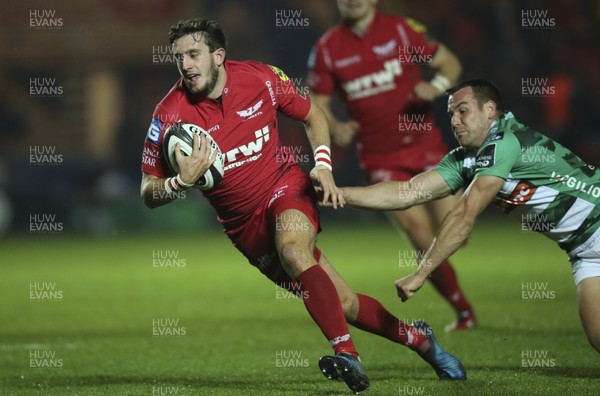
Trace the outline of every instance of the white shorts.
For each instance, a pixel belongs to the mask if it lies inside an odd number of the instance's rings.
[[[569,259],[572,265],[572,270],[575,283],[577,286],[582,280],[593,277],[600,277],[600,227],[588,240],[568,253]]]

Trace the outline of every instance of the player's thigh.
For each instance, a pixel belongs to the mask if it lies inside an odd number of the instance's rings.
[[[295,279],[305,270],[316,264],[314,256],[314,251],[316,240],[316,231],[313,223],[303,211],[291,208],[282,211],[275,216],[273,227],[274,227],[274,236],[276,248],[281,261],[284,268],[291,278]]]
[[[421,250],[426,250],[433,240],[434,232],[431,216],[424,205],[418,205],[406,210],[385,212],[386,214],[394,224],[400,228],[407,236],[416,249]]]
[[[357,295],[337,271],[322,252],[319,262],[320,265],[328,275],[334,284],[340,299],[347,321],[355,321],[358,314],[359,303]]]
[[[590,342],[599,353],[600,351],[600,276],[596,276],[584,279],[577,284],[577,297],[580,317],[587,336]]]
[[[449,211],[457,204],[459,200],[462,195],[462,189],[453,195],[450,195],[442,199],[433,201],[427,204],[434,218],[434,227],[437,229]]]

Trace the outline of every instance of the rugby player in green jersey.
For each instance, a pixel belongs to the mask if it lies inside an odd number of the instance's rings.
[[[442,198],[464,187],[465,193],[444,220],[436,237],[414,273],[396,281],[398,295],[404,301],[413,296],[439,264],[465,244],[479,214],[492,202],[504,209],[507,214],[514,215],[529,229],[543,234],[556,242],[569,256],[576,286],[580,317],[589,342],[600,353],[600,171],[596,166],[586,163],[568,149],[546,136],[518,122],[512,113],[505,111],[499,91],[491,82],[479,79],[463,82],[448,90],[448,109],[452,131],[461,146],[449,152],[436,167],[414,177],[408,182],[386,182],[366,187],[347,187],[342,189],[346,204],[360,208],[376,210],[400,210]]]

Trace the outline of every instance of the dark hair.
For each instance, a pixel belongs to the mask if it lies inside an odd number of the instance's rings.
[[[198,33],[203,33],[204,40],[211,52],[213,52],[220,48],[226,49],[227,41],[224,32],[218,23],[214,21],[205,19],[195,18],[193,19],[181,20],[175,25],[171,27],[168,34],[170,43],[171,45],[178,39],[189,34]]]
[[[446,95],[451,95],[463,88],[467,87],[471,87],[474,93],[474,95],[478,103],[479,108],[482,108],[483,104],[490,100],[495,102],[498,113],[503,113],[504,109],[501,95],[497,87],[490,81],[483,79],[472,79],[470,80],[464,81],[446,90]]]

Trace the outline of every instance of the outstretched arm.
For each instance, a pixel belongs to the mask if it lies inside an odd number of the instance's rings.
[[[405,182],[384,182],[365,187],[347,187],[341,188],[345,202],[349,205],[359,208],[366,209],[383,211],[392,210],[404,210],[416,205],[424,203],[445,197],[451,193],[450,187],[439,173],[433,170],[429,170],[414,177],[409,181]]]
[[[447,215],[441,225],[438,233],[430,247],[421,260],[416,272],[395,282],[399,297],[404,301],[413,296],[416,291],[422,286],[425,280],[443,261],[454,253],[466,242],[478,216],[492,200],[496,195],[504,183],[504,179],[494,176],[481,176],[475,178],[456,205]]]

